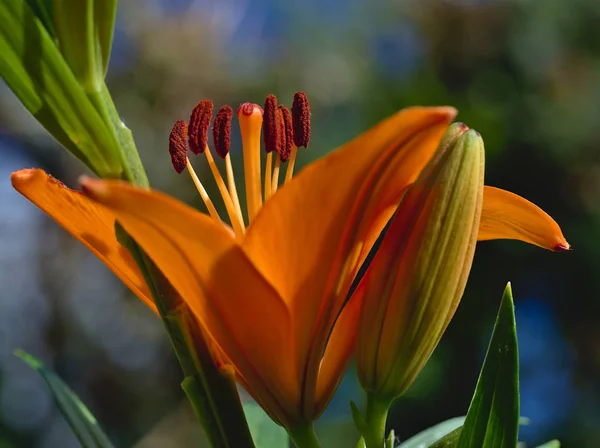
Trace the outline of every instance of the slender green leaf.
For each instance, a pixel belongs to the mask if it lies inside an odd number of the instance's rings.
[[[400,444],[399,448],[427,448],[458,428],[463,424],[466,417],[463,416],[459,417],[455,417],[437,424],[413,436]]]
[[[430,446],[429,448],[452,448],[456,446],[460,437],[462,430],[462,426],[455,429]]]
[[[486,448],[498,448],[515,447],[517,443],[519,420],[519,384],[518,375],[519,371],[517,338],[512,293],[509,282],[503,295],[495,326],[481,372],[477,384],[457,446],[461,448],[481,447]]]
[[[54,15],[60,50],[67,63],[86,91],[91,92],[96,92],[100,90],[103,81],[102,60],[95,35],[94,16],[94,0],[54,0]]]
[[[96,40],[97,38],[102,64],[102,74],[105,78],[108,68],[112,45],[118,0],[95,0],[94,5],[94,21]]]
[[[40,18],[47,30],[50,36],[54,38],[56,37],[56,30],[54,24],[54,17],[52,5],[52,0],[27,0],[35,15]]]
[[[112,130],[96,109],[73,74],[41,19],[34,14],[27,1],[23,0],[0,1],[0,75],[24,105],[45,128],[65,147],[102,177],[120,177],[122,170],[117,142]]]
[[[287,448],[289,444],[289,440],[286,431],[280,426],[273,422],[263,410],[255,403],[250,401],[243,404],[244,411],[256,448]]]
[[[14,354],[25,362],[42,377],[47,384],[52,394],[54,401],[77,438],[84,448],[110,448],[113,446],[107,437],[103,432],[94,416],[69,387],[54,373],[45,367],[44,364],[29,354],[21,350],[16,350]]]
[[[560,442],[557,440],[552,440],[550,441],[545,443],[537,447],[538,448],[560,448],[561,446]]]

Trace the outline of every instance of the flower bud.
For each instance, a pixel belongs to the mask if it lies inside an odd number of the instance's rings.
[[[406,391],[416,378],[440,340],[461,299],[472,263],[482,209],[484,166],[484,146],[480,134],[458,123],[451,126],[432,159],[402,200],[382,243],[357,291],[363,298],[357,341],[357,367],[360,381],[365,390],[378,396],[393,399]]]

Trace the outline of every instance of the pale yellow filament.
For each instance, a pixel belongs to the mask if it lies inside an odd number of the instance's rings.
[[[238,214],[232,200],[231,196],[223,179],[216,164],[208,146],[206,146],[204,153],[206,156],[208,164],[211,170],[218,187],[223,200],[232,226],[237,237],[242,238],[245,232],[245,228],[242,216]]]
[[[205,204],[211,217],[217,221],[221,223],[222,221],[207,192],[200,181],[191,164],[188,158],[186,165],[186,167],[197,189],[197,190]]]
[[[239,198],[237,191],[233,169],[230,154],[228,153],[225,158],[226,168],[226,173],[228,184],[229,192],[233,201],[237,214],[243,225],[243,215],[241,209]]]
[[[275,164],[273,171],[272,177],[271,194],[273,195],[277,192],[278,188],[279,180],[279,175],[281,160],[279,154],[276,155]]]
[[[298,149],[296,145],[292,145],[291,152],[286,171],[285,179],[285,183],[288,183],[292,178]]]
[[[264,187],[264,197],[265,201],[271,196],[272,168],[272,152],[268,152],[266,158],[265,176]]]

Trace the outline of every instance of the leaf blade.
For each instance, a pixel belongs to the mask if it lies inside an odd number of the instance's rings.
[[[41,19],[35,15],[28,2],[23,0],[0,2],[0,75],[23,104],[46,129],[65,147],[102,177],[119,177],[122,170],[114,137],[70,69]]]
[[[256,403],[251,401],[243,403],[243,408],[256,448],[286,448],[289,443],[287,433],[283,428],[272,421],[267,415]]]
[[[461,434],[457,444],[457,448],[466,448],[476,446],[484,448],[502,448],[510,446],[516,446],[517,442],[519,421],[519,371],[518,348],[512,291],[509,283],[504,292],[495,325],[484,362]]]
[[[91,412],[70,388],[53,372],[47,368],[41,361],[29,354],[21,350],[15,350],[14,354],[22,360],[41,376],[49,388],[55,403],[63,416],[71,428],[74,434],[84,448],[112,448],[113,446],[100,427],[96,419]]]
[[[460,416],[449,419],[439,423],[418,433],[400,444],[398,448],[426,448],[438,442],[449,434],[461,427],[464,422],[465,418],[464,416]]]

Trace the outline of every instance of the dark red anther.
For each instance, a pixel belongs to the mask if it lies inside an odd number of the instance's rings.
[[[199,102],[194,108],[191,114],[189,124],[189,142],[190,150],[195,154],[203,153],[208,143],[208,131],[213,112],[213,104],[211,100],[206,99]]]
[[[293,143],[293,136],[294,138],[293,130],[292,117],[289,110],[285,106],[281,105],[277,107],[281,115],[282,125],[283,125],[282,130],[281,142],[279,152],[281,161],[284,162],[288,161],[290,157]]]
[[[298,147],[303,146],[307,149],[311,135],[311,123],[310,104],[306,95],[304,92],[297,92],[294,96],[292,108],[293,132],[294,144]]]
[[[263,123],[262,126],[263,140],[265,145],[265,149],[267,153],[274,151],[280,152],[279,145],[281,142],[281,123],[277,124],[280,119],[278,117],[279,113],[277,111],[277,98],[272,94],[267,96],[264,107]]]
[[[187,163],[187,148],[188,126],[186,120],[177,120],[172,129],[169,138],[169,152],[171,156],[171,161],[176,172],[180,174],[186,167]]]
[[[229,151],[231,144],[231,126],[233,113],[233,109],[229,105],[224,105],[217,112],[213,126],[213,139],[216,153],[222,158],[225,158]]]

